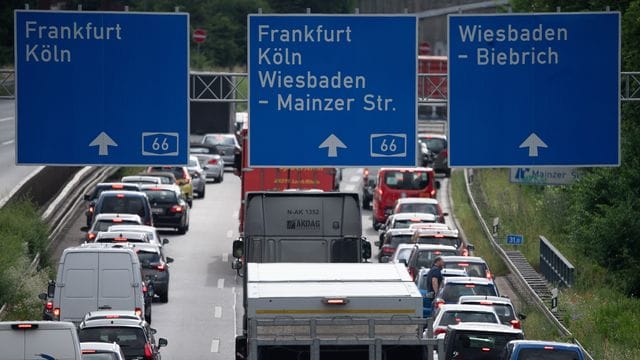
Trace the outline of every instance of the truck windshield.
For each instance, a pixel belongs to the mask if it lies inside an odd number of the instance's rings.
[[[517,359],[520,360],[546,359],[553,360],[579,360],[580,358],[579,354],[575,351],[570,350],[558,349],[549,350],[545,349],[521,349]]]
[[[391,189],[398,190],[421,190],[426,189],[429,184],[429,174],[425,171],[387,171],[384,175],[384,184]]]

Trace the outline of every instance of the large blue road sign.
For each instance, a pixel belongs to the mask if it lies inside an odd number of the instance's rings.
[[[620,14],[615,12],[606,13],[466,15],[449,15],[449,160],[451,166],[467,167],[588,166],[615,166],[620,164],[620,85]]]
[[[417,67],[416,18],[411,16],[378,16],[250,15],[248,28],[249,50],[248,58],[249,74],[249,162],[251,167],[284,166],[320,167],[325,166],[416,166]]]
[[[184,164],[188,163],[189,107],[188,99],[189,57],[189,14],[69,12],[37,11],[15,11],[16,122],[16,163],[21,164],[71,165],[111,165]]]

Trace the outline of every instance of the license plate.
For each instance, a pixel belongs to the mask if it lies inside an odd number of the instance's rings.
[[[162,214],[164,213],[164,209],[162,208],[153,208],[152,211],[153,214]]]

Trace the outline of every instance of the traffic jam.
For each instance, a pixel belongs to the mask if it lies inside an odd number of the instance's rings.
[[[248,50],[249,110],[234,112],[236,121],[224,131],[209,131],[187,134],[187,155],[181,159],[183,136],[168,130],[136,132],[137,143],[142,136],[142,160],[132,160],[136,168],[114,159],[126,175],[100,179],[82,199],[83,241],[65,248],[55,261],[56,273],[41,294],[42,318],[0,323],[0,359],[155,360],[180,357],[181,351],[201,352],[196,358],[210,358],[224,346],[236,360],[362,359],[519,360],[538,359],[587,360],[581,345],[527,338],[527,319],[514,292],[499,285],[487,260],[476,254],[475,239],[466,238],[459,227],[450,198],[452,173],[458,165],[450,165],[450,136],[447,114],[450,58],[416,52],[415,19],[409,16],[337,16],[276,16],[248,15],[248,37],[258,48]],[[234,338],[215,338],[208,349],[199,349],[164,334],[194,320],[186,317],[167,326],[167,304],[185,299],[184,273],[176,273],[180,262],[196,262],[201,259],[178,257],[177,247],[193,246],[186,240],[197,226],[212,238],[221,213],[234,219],[224,243],[224,254],[206,263],[207,281],[191,296],[222,302],[207,286],[225,289],[223,276],[211,270],[223,262],[225,276],[234,280],[232,312]],[[356,49],[367,38],[366,29],[381,31],[386,23],[399,34],[414,33],[407,41],[398,41],[397,50],[409,49],[411,67],[401,72],[411,84],[393,92],[387,78],[371,72],[362,74],[341,62],[344,73],[319,66],[337,60],[321,56],[335,48]],[[314,101],[341,100],[365,99],[356,124],[380,123],[364,137],[352,128],[341,132],[336,123],[344,122],[353,103],[336,111],[313,105]],[[280,116],[291,132],[292,149],[275,144],[268,120]],[[224,197],[230,191],[240,206],[215,202],[217,213],[204,222],[194,211],[205,201]],[[89,147],[107,166],[109,153],[119,156],[118,145],[94,142]],[[129,23],[118,24],[117,40],[127,41]],[[408,114],[407,128],[392,129],[388,124]],[[222,318],[222,304],[212,308],[216,319]],[[295,71],[302,78],[300,86],[294,85]],[[302,120],[314,124],[300,131]],[[490,37],[486,28],[478,42]],[[207,34],[199,31],[195,36],[202,41]],[[433,78],[416,77],[416,70]],[[291,61],[281,61],[285,53]]]

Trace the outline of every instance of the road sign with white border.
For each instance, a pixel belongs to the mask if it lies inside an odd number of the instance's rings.
[[[617,166],[620,162],[620,14],[616,12],[601,13],[494,14],[488,15],[449,15],[449,164],[454,167],[603,166]]]
[[[251,167],[398,166],[415,166],[417,162],[416,126],[417,116],[417,29],[415,17],[402,15],[250,15],[248,22],[249,130],[249,163]]]
[[[507,235],[506,242],[507,244],[512,245],[522,245],[524,241],[524,237],[523,235],[519,235],[509,234],[511,235]]]
[[[189,108],[188,84],[189,78],[189,16],[185,13],[78,12],[72,11],[38,11],[16,10],[15,16],[16,116],[16,164],[77,165],[183,165],[188,162]]]

